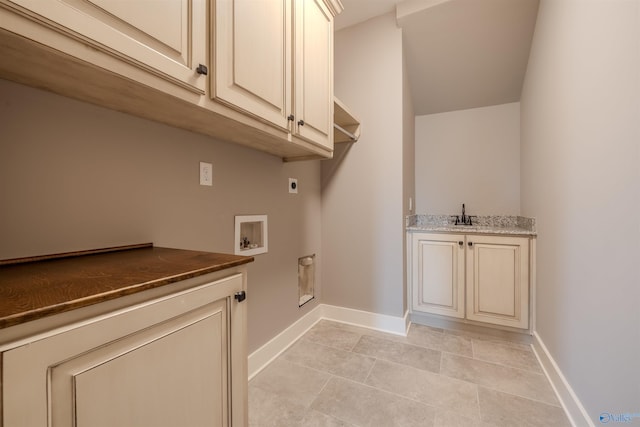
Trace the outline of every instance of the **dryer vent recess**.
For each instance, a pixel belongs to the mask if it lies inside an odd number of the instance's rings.
[[[299,299],[299,308],[314,298],[315,266],[315,254],[311,255],[298,258],[298,277]]]

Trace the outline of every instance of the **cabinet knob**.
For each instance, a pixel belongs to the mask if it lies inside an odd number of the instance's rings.
[[[293,114],[291,114],[287,117],[288,121],[294,121],[294,119],[295,119]]]
[[[473,246],[473,242],[468,242],[468,246],[471,247]]]
[[[463,246],[463,241],[458,241],[459,246]]]
[[[196,69],[196,72],[201,75],[207,75],[208,73],[208,69],[205,65],[201,64],[200,63]]]
[[[246,298],[246,293],[245,291],[235,292],[234,298],[239,302],[241,302],[245,300]]]
[[[298,125],[303,126],[304,126],[305,123],[304,120],[299,120],[298,123]]]

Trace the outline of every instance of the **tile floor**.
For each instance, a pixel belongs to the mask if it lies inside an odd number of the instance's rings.
[[[445,330],[412,324],[407,338],[323,320],[318,323],[290,348],[251,380],[249,387],[249,418],[251,427],[323,426],[426,427],[551,426],[556,427],[571,426],[529,346],[480,333]]]

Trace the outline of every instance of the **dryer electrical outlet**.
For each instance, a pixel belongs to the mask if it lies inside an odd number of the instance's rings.
[[[298,193],[298,183],[296,178],[289,178],[289,183],[288,187],[289,189],[289,193],[296,194]]]

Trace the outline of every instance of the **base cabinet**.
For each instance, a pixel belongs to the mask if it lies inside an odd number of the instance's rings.
[[[527,329],[529,325],[529,239],[525,237],[423,233],[413,233],[410,237],[409,269],[411,280],[411,311],[448,316],[456,318],[521,329]]]
[[[244,274],[236,274],[180,292],[122,309],[104,316],[79,322],[53,332],[26,338],[16,343],[2,346],[2,426],[154,426],[247,426],[246,389],[246,303],[236,301],[233,296],[244,289]]]
[[[411,268],[413,280],[412,291],[412,310],[461,318],[465,318],[465,277],[464,248],[462,244],[463,237],[451,235],[426,234],[414,235],[412,242],[413,259]]]

